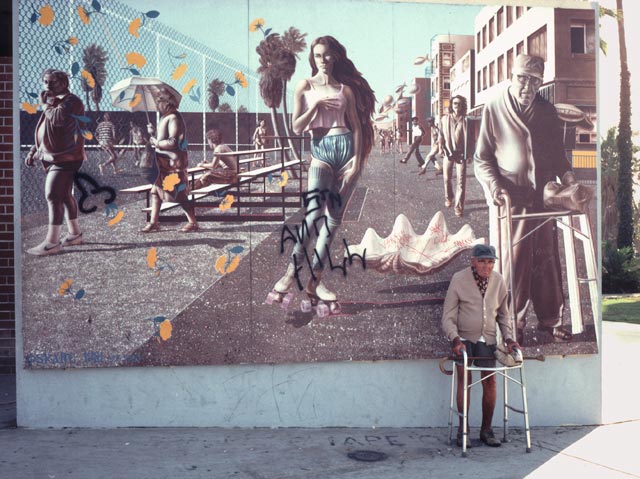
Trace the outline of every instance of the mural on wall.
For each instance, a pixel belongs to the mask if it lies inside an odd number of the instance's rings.
[[[450,344],[441,327],[444,300],[452,274],[468,266],[471,247],[480,243],[498,245],[498,269],[513,285],[517,336],[526,354],[596,354],[597,288],[592,221],[596,217],[595,144],[576,142],[595,127],[595,10],[532,7],[447,5],[356,1],[343,5],[341,14],[363,22],[336,27],[331,10],[308,4],[302,16],[285,2],[219,2],[216,31],[199,26],[199,1],[169,15],[169,2],[123,1],[20,1],[17,84],[20,90],[20,183],[23,358],[25,368],[51,368],[423,359],[449,355]],[[374,34],[372,25],[388,26]]]

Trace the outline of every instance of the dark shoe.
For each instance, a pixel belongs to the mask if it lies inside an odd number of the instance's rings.
[[[462,439],[462,433],[458,433],[456,441],[456,443],[458,447],[462,447],[463,444]],[[467,437],[467,449],[472,447],[472,445],[468,432]]]
[[[458,207],[455,207],[454,214],[455,212],[455,216],[460,217],[464,216],[463,215],[463,211],[462,208]]]
[[[424,175],[426,172],[426,167],[422,166],[423,167],[420,167],[418,171],[418,175]]]
[[[572,333],[567,330],[562,326],[553,327],[549,327],[538,325],[537,329],[540,331],[550,333],[554,340],[563,341],[568,341],[572,340]]]
[[[406,164],[408,161],[408,159],[404,158],[401,160],[400,159],[400,163]]]
[[[160,231],[160,227],[159,223],[148,223],[139,231],[142,233],[148,233],[158,231]]]
[[[480,440],[487,445],[491,447],[500,447],[501,445],[501,441],[495,438],[494,434],[492,430],[489,430],[485,431],[481,431],[480,434]]]

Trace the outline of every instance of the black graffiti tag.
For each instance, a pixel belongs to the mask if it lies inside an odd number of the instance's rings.
[[[78,206],[80,211],[85,214],[89,214],[95,212],[98,206],[94,205],[85,208],[85,202],[90,196],[94,195],[107,194],[107,198],[104,200],[104,204],[107,205],[114,202],[117,195],[115,189],[109,186],[100,185],[99,183],[90,176],[85,173],[77,172],[74,177],[74,183],[80,192],[80,197],[78,201]],[[92,187],[88,191],[83,184],[83,181],[87,183]]]
[[[294,225],[295,234],[285,223],[281,232],[280,255],[285,253],[285,244],[290,240],[294,246],[298,243],[304,245],[305,239],[311,236],[311,225],[317,237],[324,225],[328,237],[332,235],[328,215],[320,215],[309,224],[307,220],[307,216],[321,208],[324,203],[328,203],[329,208],[334,208],[336,204],[342,207],[342,200],[339,194],[324,190],[318,189],[303,193],[303,201],[306,209],[305,214],[300,226]],[[315,247],[310,255],[304,247],[304,259],[298,259],[297,255],[293,255],[295,276],[299,290],[304,289],[299,273],[304,269],[304,264],[306,263],[313,279],[317,279],[313,267],[314,258],[320,267],[325,267],[319,252]],[[341,264],[333,264],[329,249],[325,244],[325,252],[330,270],[340,269],[345,277],[347,274],[347,261],[350,267],[356,259],[360,259],[363,269],[366,269],[366,248],[361,255],[350,251],[346,239],[342,239],[346,252]],[[309,207],[314,200],[316,205]]]

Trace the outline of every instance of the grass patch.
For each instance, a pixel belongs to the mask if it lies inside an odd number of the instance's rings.
[[[602,303],[603,307],[603,320],[607,321],[633,323],[634,324],[640,324],[640,297],[630,297],[604,298]]]

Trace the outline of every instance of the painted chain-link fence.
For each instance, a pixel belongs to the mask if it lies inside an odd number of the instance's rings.
[[[130,76],[157,77],[182,94],[180,109],[186,119],[190,166],[196,165],[206,154],[206,130],[215,126],[222,130],[225,142],[236,148],[247,148],[259,119],[270,120],[259,90],[257,74],[238,62],[177,32],[162,24],[157,11],[140,12],[116,1],[47,0],[47,2],[21,1],[19,5],[19,65],[20,139],[22,160],[34,142],[34,132],[40,114],[39,99],[42,73],[47,67],[62,70],[70,74],[70,91],[82,99],[90,122],[83,127],[90,133],[86,142],[87,161],[81,170],[103,184],[108,184],[116,190],[145,182],[137,153],[144,155],[144,148],[133,145],[131,130],[133,125],[140,127],[144,136],[148,136],[145,125],[157,121],[155,112],[130,112],[114,107],[109,90],[118,82]],[[22,167],[22,216],[42,219],[46,204],[43,194],[44,175],[41,169]],[[103,118],[107,111],[115,128],[115,141],[118,158],[115,166],[99,168],[110,156],[101,150],[95,137],[96,126]],[[218,105],[211,105],[210,87],[213,83],[218,93]]]

